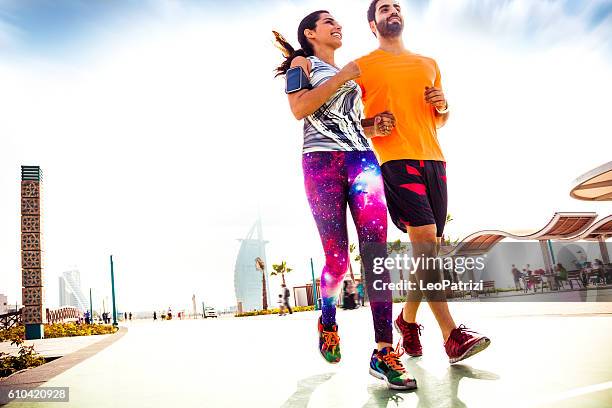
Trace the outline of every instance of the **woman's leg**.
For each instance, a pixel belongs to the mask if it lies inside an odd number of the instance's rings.
[[[347,168],[350,184],[348,201],[359,239],[359,248],[364,266],[365,282],[368,292],[375,333],[375,339],[380,349],[387,346],[391,346],[393,342],[392,325],[392,293],[388,290],[374,290],[373,283],[377,280],[384,282],[390,282],[390,275],[386,267],[381,274],[373,274],[374,258],[386,258],[387,222],[387,210],[382,176],[375,155],[371,152],[348,152]]]
[[[348,237],[346,221],[347,189],[347,180],[345,166],[345,152],[316,152],[303,155],[303,165],[306,193],[321,239],[325,255],[325,265],[321,275],[322,321],[323,325],[335,325],[336,303],[339,289],[347,270],[348,262]]]

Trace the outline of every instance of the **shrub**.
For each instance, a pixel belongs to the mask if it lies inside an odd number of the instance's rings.
[[[111,334],[116,332],[117,328],[111,325],[80,324],[74,323],[57,323],[52,325],[45,325],[45,338],[52,338],[67,337]]]
[[[20,337],[15,337],[10,343],[19,347],[18,355],[14,356],[3,353],[0,352],[0,377],[6,377],[18,371],[29,368],[39,366],[45,363],[45,358],[37,354],[34,350],[34,346],[26,346],[22,344],[24,340]]]
[[[10,329],[0,330],[0,342],[11,341],[11,342],[16,339],[19,338],[19,339],[23,339],[25,335],[25,330],[24,326],[20,325],[21,326],[16,326]]]
[[[44,338],[51,338],[82,336],[110,334],[114,333],[118,330],[116,327],[109,325],[101,325],[69,323],[56,323],[54,324],[47,324],[44,328]],[[6,330],[0,330],[0,342],[7,341],[12,341],[17,338],[24,339],[25,335],[25,329],[23,325]]]
[[[276,308],[275,309],[261,310],[251,311],[240,313],[236,313],[234,317],[240,317],[257,316],[261,315],[278,314],[280,309]],[[294,312],[313,311],[315,306],[297,306],[291,309]]]

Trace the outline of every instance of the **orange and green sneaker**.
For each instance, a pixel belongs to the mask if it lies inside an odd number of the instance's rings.
[[[339,362],[341,358],[340,345],[339,346],[340,339],[338,335],[338,328],[337,324],[329,325],[323,325],[320,316],[318,322],[319,344],[319,350],[321,355],[328,363],[335,364]]]
[[[400,354],[391,347],[386,347],[379,351],[375,349],[371,358],[369,372],[373,376],[386,382],[388,388],[398,390],[412,390],[417,388],[416,380],[410,377],[406,371],[400,359]]]

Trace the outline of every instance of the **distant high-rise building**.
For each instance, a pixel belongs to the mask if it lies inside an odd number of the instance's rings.
[[[0,294],[0,314],[3,314],[8,313],[8,300],[6,295],[2,294]]]
[[[67,306],[75,307],[83,311],[87,310],[88,306],[87,299],[81,289],[80,272],[77,270],[72,270],[63,273],[59,278],[59,303],[60,307]]]
[[[269,277],[267,271],[269,267],[266,261],[265,250],[265,244],[267,243],[263,238],[261,219],[258,219],[249,232],[246,238],[241,240],[241,246],[236,260],[235,269],[235,292],[237,305],[241,305],[242,311],[248,311],[258,309],[262,309],[263,305],[262,284],[262,272],[257,270],[255,262],[256,258],[260,258],[264,261],[266,270],[265,275],[267,298],[268,305],[271,306],[270,300]]]

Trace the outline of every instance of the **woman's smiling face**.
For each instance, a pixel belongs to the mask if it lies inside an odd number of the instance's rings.
[[[305,30],[306,37],[314,44],[321,46],[326,46],[335,49],[342,47],[342,26],[335,20],[331,14],[327,13],[322,13],[319,17],[314,30]]]

